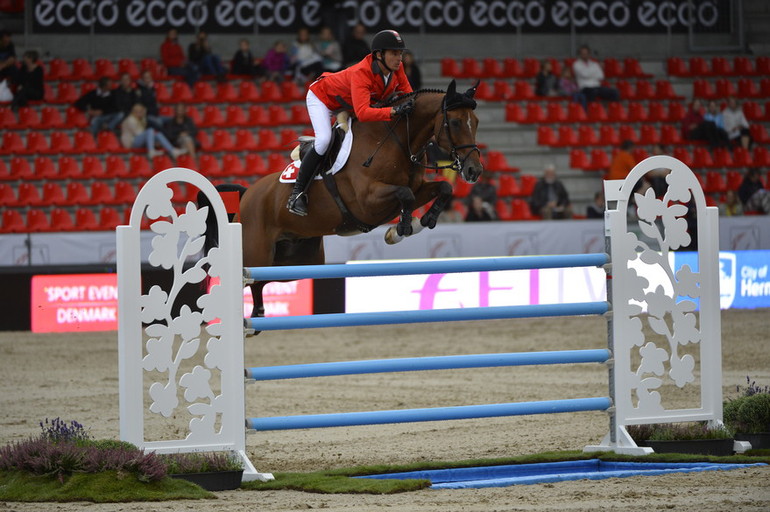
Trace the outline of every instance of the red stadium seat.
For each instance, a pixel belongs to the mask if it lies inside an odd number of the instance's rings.
[[[107,176],[121,178],[126,178],[130,177],[129,170],[124,159],[118,155],[108,155],[104,166]],[[85,169],[86,161],[84,158],[84,171]]]
[[[673,85],[670,81],[666,80],[657,80],[655,83],[655,89],[654,98],[658,100],[680,100],[684,98],[676,94],[674,90]]]
[[[99,224],[94,213],[91,209],[87,208],[79,208],[75,214],[75,220],[78,230],[82,230],[91,231],[100,229]]]
[[[249,122],[244,109],[239,105],[229,105],[226,109],[226,113],[225,126],[232,127],[239,127],[248,126]]]
[[[93,80],[100,78],[94,75],[94,71],[87,59],[80,58],[72,60],[72,72],[69,77],[70,80],[82,81]]]
[[[118,61],[118,74],[128,73],[132,80],[136,80],[140,74],[139,68],[134,60],[129,58],[123,58]],[[150,70],[152,74],[153,70]]]
[[[691,75],[683,59],[679,57],[669,57],[666,62],[667,69],[667,73],[672,76],[681,77],[687,77],[691,76]]]
[[[32,131],[27,134],[26,153],[33,154],[51,154],[51,149],[45,136],[42,132]]]
[[[281,93],[281,97],[282,101],[287,102],[304,101],[306,95],[305,91],[298,86],[294,81],[288,80],[281,83],[280,87]]]
[[[516,80],[514,87],[513,97],[510,99],[521,101],[534,100],[536,97],[533,85],[529,82],[521,80]]]
[[[212,155],[204,154],[199,157],[200,167],[200,172],[204,175],[208,177],[215,176],[222,176],[222,170],[218,160]]]
[[[280,149],[280,142],[275,132],[269,129],[262,129],[258,131],[259,144],[258,146],[260,151],[272,151]]]
[[[246,102],[250,103],[257,102],[261,101],[260,94],[259,90],[254,83],[250,81],[245,80],[240,83],[238,90],[238,100],[242,102]]]
[[[485,166],[485,170],[489,170],[495,172],[517,172],[520,170],[516,167],[513,167],[509,165],[503,153],[498,151],[489,151],[487,155],[487,162]]]
[[[245,175],[250,176],[262,176],[270,173],[271,172],[262,156],[258,154],[251,153],[246,155],[244,169],[245,167]]]
[[[225,154],[222,159],[222,164],[223,174],[231,176],[242,176],[246,174],[245,169],[241,160],[237,155],[231,154]]]
[[[653,75],[648,74],[643,71],[640,63],[637,59],[629,57],[625,57],[623,61],[623,76],[630,78],[649,78]]]
[[[100,59],[96,59],[94,63],[94,73],[95,77],[100,78],[105,77],[109,78],[113,80],[117,79],[118,75],[117,70],[115,66],[111,60],[102,58]]]
[[[12,128],[24,130],[36,129],[40,128],[41,124],[40,116],[38,114],[37,110],[31,107],[19,107],[17,114],[17,120],[16,125]]]
[[[568,104],[567,109],[567,117],[566,121],[570,123],[580,123],[589,121],[589,116],[580,104],[572,102]],[[601,103],[593,103],[590,105],[597,105],[601,106]],[[589,109],[590,112],[590,106]]]
[[[34,164],[34,173],[37,179],[51,180],[58,179],[62,179],[63,177],[59,175],[59,170],[54,163],[52,159],[46,156],[35,157]]]
[[[86,179],[103,177],[103,169],[101,176],[93,173],[85,174],[85,170],[87,167],[87,159],[95,159],[95,157],[85,157],[83,161],[83,168],[82,170],[77,160],[69,156],[60,156],[57,163],[59,177],[63,179]]]
[[[47,232],[51,230],[51,226],[48,218],[45,212],[40,209],[32,208],[27,211],[26,220],[26,229],[30,232]]]
[[[109,185],[104,181],[95,181],[91,184],[90,193],[90,199],[88,204],[97,205],[106,204],[110,204],[114,202],[114,195]]]
[[[18,210],[4,209],[2,213],[2,225],[0,228],[0,232],[7,233],[18,233],[26,231],[26,225],[24,219]]]
[[[648,103],[647,108],[647,120],[650,122],[664,122],[667,118],[667,114],[665,109],[662,103],[653,101]]]
[[[216,100],[219,102],[225,102],[230,103],[239,101],[239,92],[235,88],[232,83],[228,82],[222,82],[217,85],[216,96]]]
[[[727,190],[732,190],[737,191],[741,184],[743,180],[743,176],[739,171],[733,170],[729,170],[726,175],[726,184]]]
[[[697,98],[708,99],[715,99],[717,95],[712,83],[702,79],[698,79],[693,82],[693,97]]]
[[[13,157],[10,162],[10,171],[9,178],[16,180],[34,180],[35,176],[33,170],[28,161],[24,158],[18,157]]]
[[[512,174],[505,173],[500,176],[498,190],[498,196],[503,197],[510,197],[518,195],[522,192],[515,178]]]
[[[607,120],[610,122],[626,122],[628,118],[627,113],[623,104],[619,102],[610,102],[607,106]]]
[[[440,64],[441,62],[441,75],[448,77],[459,77],[461,73],[460,69],[458,65],[457,61],[451,58],[442,58]]]
[[[734,85],[730,80],[726,79],[718,79],[715,84],[715,92],[716,98],[726,98],[738,94]]]
[[[501,62],[499,60],[492,58],[484,58],[482,64],[482,76],[488,78],[501,78],[505,77],[504,69]]]
[[[17,199],[16,194],[14,187],[8,184],[4,183],[0,183],[0,204],[2,204],[4,208],[15,207],[20,206]]]
[[[689,60],[689,71],[692,76],[709,76],[712,74],[707,63],[704,58],[700,57],[691,57]]]
[[[74,107],[68,107],[65,114],[65,128],[73,129],[74,128],[86,128],[89,124],[85,114]]]
[[[585,169],[589,167],[589,163],[587,155],[583,149],[572,149],[570,152],[570,168],[577,169]]]
[[[71,75],[71,71],[67,62],[60,58],[54,58],[49,63],[48,71],[45,75],[46,80],[51,81],[68,80]]]
[[[273,169],[273,172],[282,171],[289,164],[289,160],[283,154],[279,153],[269,153],[267,162],[270,169]]]
[[[525,123],[526,115],[524,111],[518,103],[507,103],[505,109],[505,118],[507,122]]]
[[[689,168],[693,166],[693,159],[691,154],[686,147],[675,147],[672,152],[672,156],[686,164]]]
[[[636,84],[635,93],[635,98],[638,100],[649,100],[657,98],[656,89],[648,80],[637,80]]]
[[[636,132],[633,126],[629,125],[621,125],[619,128],[618,133],[620,141],[629,140],[635,143],[638,143],[638,137]]]
[[[686,115],[686,111],[685,106],[681,103],[671,101],[673,102],[669,102],[668,107],[667,122],[678,122],[682,120]]]
[[[527,197],[531,196],[538,178],[532,175],[522,174],[520,177],[520,195]]]
[[[158,173],[159,172],[176,166],[169,156],[165,154],[154,156],[151,160],[151,167],[154,173]]]
[[[713,75],[718,76],[730,76],[735,75],[731,67],[729,61],[724,57],[716,56],[711,58],[711,71]]]
[[[529,57],[523,60],[522,78],[534,78],[540,70],[540,63],[537,59]]]
[[[62,141],[62,148],[60,152],[86,153],[90,154],[99,152],[99,148],[90,131],[81,131],[74,134],[74,142],[70,147],[73,149],[67,150],[65,141]],[[55,132],[52,136],[52,148],[55,146],[53,136],[57,134]]]
[[[24,182],[18,185],[18,193],[17,198],[19,204],[27,206],[40,206],[45,204],[41,195],[40,191],[37,186],[31,183]]]
[[[218,129],[213,132],[212,137],[212,144],[210,150],[213,151],[230,151],[236,149],[235,142],[229,132],[221,129]]]
[[[69,136],[66,132],[57,132],[59,131],[51,133],[51,141],[50,152],[53,154],[69,154],[81,152],[85,152],[89,147],[85,144],[80,146],[74,146]],[[89,138],[90,142],[93,146],[92,149],[95,150],[95,145],[93,142],[93,138],[90,132],[76,132],[76,137],[79,135],[86,134]]]
[[[64,191],[59,184],[54,181],[49,181],[43,184],[43,200],[42,204],[46,206],[60,206],[67,202],[64,196]]]
[[[628,75],[624,75],[623,70],[619,61],[615,58],[605,58],[603,64],[604,74],[606,78],[617,78],[626,76]]]
[[[571,146],[575,146],[580,143],[578,135],[574,130],[571,125],[560,125],[558,129],[558,139],[555,145],[562,147]],[[580,126],[581,133],[584,128],[591,128],[587,126]]]
[[[693,159],[692,166],[696,168],[709,168],[716,167],[710,153],[705,147],[700,146],[693,149]]]
[[[247,129],[238,129],[235,134],[235,141],[234,146],[235,150],[240,151],[255,151],[259,150],[259,145],[256,139],[255,139],[252,131]]]
[[[462,59],[462,67],[461,78],[468,78],[481,77],[483,73],[483,68],[480,62],[474,58],[467,57]]]
[[[629,102],[628,104],[627,117],[628,122],[643,122],[647,121],[647,110],[644,104],[640,102]]]
[[[60,208],[55,208],[51,210],[51,216],[50,229],[52,232],[75,231],[77,229],[70,214],[67,210]]]
[[[291,116],[290,124],[301,125],[310,125],[311,123],[307,109],[305,104],[300,105],[292,105],[290,108]]]
[[[218,102],[217,96],[210,82],[200,81],[194,84],[192,92],[196,102],[203,103]]]
[[[102,230],[113,231],[118,225],[122,224],[122,218],[118,211],[113,208],[109,207],[105,207],[100,210],[99,221],[99,228]]]
[[[526,110],[526,123],[542,123],[546,122],[546,116],[541,107],[539,103],[528,103]]]
[[[564,123],[567,119],[567,115],[564,109],[560,103],[554,102],[550,102],[547,106],[546,122],[551,123]]]
[[[751,154],[748,150],[742,147],[734,147],[732,155],[732,167],[749,167],[753,166]]]
[[[170,96],[176,103],[180,102],[187,103],[195,102],[196,101],[189,86],[184,82],[174,82],[171,89]]]
[[[139,155],[135,154],[130,156],[129,161],[129,175],[134,178],[140,177],[143,178],[148,178],[152,176],[153,172],[149,160],[143,155]]]
[[[552,127],[548,126],[539,126],[537,130],[537,145],[553,146],[557,144],[556,134],[554,132]]]
[[[755,74],[754,67],[752,61],[748,57],[742,56],[736,56],[733,60],[733,70],[735,75],[742,76],[751,76]]]
[[[608,171],[610,164],[610,159],[608,154],[602,149],[596,148],[591,150],[591,159],[589,167],[585,170],[598,171]]]
[[[601,143],[593,127],[589,125],[583,125],[578,128],[578,144],[581,146],[588,146],[597,145]],[[602,125],[600,129],[612,129],[612,127],[608,125]]]
[[[610,125],[602,125],[599,129],[599,134],[600,144],[604,145],[615,146],[619,145],[622,140],[614,126]]]
[[[130,151],[126,148],[124,148],[117,138],[114,132],[102,131],[97,136],[97,147],[100,153],[126,153]]]
[[[523,70],[520,63],[518,59],[508,57],[503,59],[503,76],[506,78],[512,78],[521,76],[523,74]]]
[[[602,103],[598,102],[593,102],[588,104],[587,117],[588,122],[601,123],[609,121],[609,116],[607,111]],[[579,107],[581,111],[583,107],[576,103],[572,103],[570,106],[574,105],[575,107]]]
[[[714,171],[708,171],[706,174],[706,179],[705,183],[704,192],[708,194],[719,193],[723,193],[727,190],[727,186],[724,178],[720,172]]]
[[[270,105],[268,108],[268,122],[270,126],[280,126],[285,125],[290,123],[290,119],[288,115],[286,110],[280,105]]]
[[[206,105],[203,110],[203,115],[199,127],[222,127],[226,125],[226,119],[219,107],[212,105]]]
[[[124,181],[117,181],[115,185],[115,191],[113,199],[113,204],[120,204],[129,205],[133,204],[136,199],[137,191],[131,183]]]

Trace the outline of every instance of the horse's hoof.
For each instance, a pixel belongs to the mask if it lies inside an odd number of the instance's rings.
[[[397,226],[397,232],[400,236],[407,237],[412,235],[413,231],[413,229],[411,223],[409,224],[403,224],[399,223]]]
[[[404,237],[398,234],[396,229],[392,225],[386,232],[384,238],[385,242],[389,245],[393,245],[403,240]]]

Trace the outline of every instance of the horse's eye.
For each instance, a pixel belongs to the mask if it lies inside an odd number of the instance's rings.
[[[450,125],[454,128],[460,128],[461,124],[462,124],[460,119],[455,118],[450,120]]]

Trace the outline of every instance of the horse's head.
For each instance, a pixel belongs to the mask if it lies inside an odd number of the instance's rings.
[[[473,97],[476,90],[476,85],[463,93],[456,92],[456,82],[452,79],[442,102],[441,112],[437,119],[437,125],[435,130],[437,144],[443,149],[449,153],[454,162],[456,170],[461,174],[464,180],[470,183],[476,182],[483,172],[483,167],[480,160],[480,153],[475,140],[478,123],[478,119],[474,112],[477,104]]]

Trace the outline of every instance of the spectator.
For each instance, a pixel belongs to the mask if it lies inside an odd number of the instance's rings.
[[[583,45],[579,50],[579,57],[573,64],[573,72],[581,93],[585,96],[586,103],[590,103],[597,98],[610,101],[618,101],[620,96],[617,90],[613,88],[602,86],[602,82],[604,79],[604,73],[598,62],[590,58],[590,49],[587,45]]]
[[[653,189],[657,197],[662,197],[665,193],[667,191],[668,185],[665,178],[670,174],[670,169],[662,168],[657,168],[649,171],[645,177]],[[651,156],[662,155],[667,155],[669,154],[665,146],[659,143],[657,143],[652,147]]]
[[[35,101],[44,99],[44,74],[43,69],[38,60],[38,53],[35,51],[28,51],[24,53],[22,65],[16,76],[16,89],[12,103],[12,108],[16,108],[26,106],[29,101]]]
[[[7,80],[10,82],[14,82],[18,71],[17,64],[17,60],[15,46],[12,40],[11,32],[3,29],[0,33],[0,81]]]
[[[496,216],[494,210],[490,204],[482,200],[481,196],[476,195],[472,197],[468,212],[466,216],[466,222],[483,221],[491,221],[496,220]]]
[[[165,121],[163,127],[163,133],[170,142],[175,146],[183,149],[192,156],[196,160],[197,140],[196,138],[198,130],[193,121],[186,113],[186,106],[180,103],[175,106],[174,112],[174,116]]]
[[[339,42],[336,40],[332,31],[328,26],[323,26],[319,34],[318,51],[322,57],[323,71],[330,72],[339,71],[342,67],[342,51]]]
[[[415,61],[414,55],[409,51],[405,51],[403,55],[402,65],[410,85],[415,92],[422,88],[422,79],[421,72]]]
[[[314,81],[323,71],[323,59],[316,49],[310,38],[310,32],[305,26],[298,30],[296,38],[290,50],[290,60],[294,68],[294,77],[296,81],[301,82],[308,80]]]
[[[757,168],[750,168],[747,172],[738,190],[738,195],[744,207],[744,212],[756,212],[766,214],[770,213],[770,192],[763,186],[760,175],[760,170]]]
[[[206,31],[200,31],[196,36],[195,41],[188,46],[188,57],[189,61],[196,65],[199,71],[203,75],[213,75],[220,81],[225,80],[226,70],[223,65],[219,56],[213,53]]]
[[[454,198],[451,196],[444,206],[444,207],[438,218],[438,223],[456,223],[463,222],[463,216],[461,212],[454,207]]]
[[[150,124],[157,130],[162,129],[163,124],[166,119],[160,116],[159,105],[158,105],[156,85],[153,79],[152,74],[149,70],[143,70],[136,84],[139,95],[139,103],[145,106],[148,120]]]
[[[699,99],[694,99],[691,104],[689,109],[682,121],[682,137],[687,140],[701,140],[706,142],[712,149],[723,144],[723,140],[715,123],[705,119],[702,105]]]
[[[120,123],[130,112],[134,104],[140,101],[141,92],[134,85],[133,81],[128,73],[123,73],[120,77],[118,86],[112,92],[114,98],[116,110],[122,115],[116,116],[114,120],[110,123],[109,128],[111,131],[115,131]]]
[[[559,85],[558,85],[560,93],[571,98],[575,103],[580,103],[585,110],[587,107],[586,97],[581,93],[576,81],[571,66],[564,66],[559,81]]]
[[[478,181],[473,186],[469,194],[468,201],[472,202],[473,198],[479,196],[483,202],[493,208],[497,200],[497,190],[490,176],[490,173],[482,173]]]
[[[97,88],[88,92],[79,98],[74,104],[76,108],[86,113],[90,123],[92,135],[96,137],[99,131],[109,127],[117,118],[122,118],[122,113],[118,112],[112,90],[112,81],[107,77],[103,77],[99,79]]]
[[[708,102],[708,108],[704,118],[705,122],[713,123],[716,128],[717,146],[722,147],[728,145],[728,135],[724,128],[724,124],[722,114],[716,101],[712,100]]]
[[[540,69],[536,77],[535,91],[538,96],[545,97],[552,97],[560,95],[559,86],[559,79],[553,72],[552,62],[546,58],[541,61]]]
[[[620,149],[612,158],[608,174],[605,179],[610,180],[620,180],[625,179],[636,164],[636,161],[631,151],[632,151],[634,145],[631,140],[625,140],[620,144]]]
[[[541,216],[544,220],[559,219],[567,219],[572,218],[573,214],[569,196],[562,182],[557,179],[555,166],[552,164],[547,164],[544,168],[544,172],[543,177],[538,180],[535,185],[530,200],[530,208],[533,214]]]
[[[235,75],[241,75],[253,77],[261,77],[265,75],[264,70],[256,61],[250,49],[249,43],[247,39],[241,39],[239,43],[239,47],[232,59],[231,64],[231,73]]]
[[[723,126],[730,141],[734,144],[748,150],[752,147],[753,140],[750,133],[749,124],[740,105],[735,97],[729,97],[725,108],[722,112]]]
[[[140,103],[138,103],[133,106],[129,115],[125,118],[121,124],[121,140],[123,147],[132,149],[146,147],[150,159],[163,153],[155,150],[155,142],[159,143],[174,159],[187,151],[175,148],[161,132],[157,132],[154,128],[148,126],[148,123],[145,106]]]
[[[342,47],[343,59],[343,66],[347,67],[357,63],[371,53],[370,46],[365,40],[366,30],[363,24],[359,23],[353,27],[349,36],[344,42]]]
[[[279,82],[281,82],[289,71],[289,59],[286,44],[282,41],[276,41],[273,47],[266,54],[262,63],[266,71],[268,80]]]
[[[178,31],[172,28],[168,31],[166,40],[162,43],[160,51],[162,62],[170,76],[182,76],[191,88],[199,78],[199,71],[195,65],[186,61],[183,49],[178,40]]]
[[[605,203],[604,194],[602,190],[595,193],[593,202],[587,206],[586,213],[586,217],[589,219],[603,219],[605,210]]]
[[[719,204],[719,211],[721,216],[739,216],[743,214],[743,208],[741,203],[738,198],[737,193],[733,190],[727,190],[725,194],[725,201]]]

